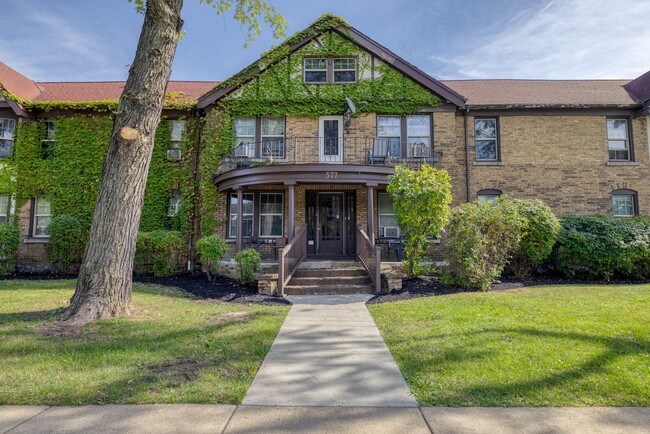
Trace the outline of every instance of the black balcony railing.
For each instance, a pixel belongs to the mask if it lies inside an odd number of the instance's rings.
[[[236,145],[232,153],[224,159],[223,171],[269,164],[313,164],[320,163],[337,164],[393,166],[402,165],[417,168],[424,164],[433,165],[439,163],[442,157],[442,152],[433,150],[429,144],[423,141],[411,140],[403,142],[396,138],[371,137],[367,138],[351,137],[285,137],[287,138],[267,139],[260,142],[242,142]]]

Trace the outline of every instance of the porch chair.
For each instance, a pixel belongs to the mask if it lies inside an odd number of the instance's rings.
[[[397,239],[387,240],[387,248],[388,252],[387,255],[387,259],[391,259],[390,258],[391,251],[395,253],[397,262],[400,262],[401,260],[402,251],[404,250],[404,244],[405,240],[401,237]]]

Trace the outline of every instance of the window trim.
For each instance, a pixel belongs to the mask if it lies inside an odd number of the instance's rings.
[[[5,197],[7,198],[7,202],[6,209],[4,210],[0,209],[0,219],[6,219],[4,222],[0,221],[0,224],[6,224],[10,222],[11,221],[12,195],[8,194],[0,194],[0,198]]]
[[[285,160],[287,156],[286,116],[261,115],[263,116],[246,116],[234,117],[232,129],[233,128],[235,135],[235,142],[234,147],[240,146],[237,142],[237,137],[253,137],[253,156],[247,156],[247,158],[253,158],[260,159],[269,157],[264,155],[262,148],[262,118],[271,117],[282,118],[283,124],[283,156],[273,156],[274,159]],[[237,136],[234,123],[236,119],[241,119],[244,118],[253,118],[255,122],[255,131],[254,136]],[[263,136],[266,137],[281,137],[279,136]]]
[[[500,120],[499,116],[474,116],[474,161],[479,162],[501,162],[501,149],[500,126]],[[489,120],[491,119],[495,120],[496,136],[495,134],[496,146],[496,159],[479,159],[477,149],[476,124],[476,120]],[[489,140],[487,139],[477,139],[480,140]]]
[[[258,224],[258,229],[256,232],[260,238],[269,238],[273,239],[284,236],[284,217],[285,197],[284,192],[276,191],[262,191],[256,193],[259,198],[258,203],[259,205],[257,209],[255,206],[253,207],[254,215],[256,210],[259,218],[257,220]],[[262,235],[262,215],[272,216],[276,216],[279,214],[265,213],[264,214],[261,212],[262,200],[262,195],[280,195],[282,198],[282,210],[280,214],[282,220],[281,229],[281,234],[277,235]]]
[[[258,123],[258,119],[256,119],[256,135],[259,130],[259,140],[255,140],[259,142],[259,158],[267,158],[271,155],[273,158],[284,159],[286,155],[286,116],[278,116],[264,115],[258,117],[259,119],[259,129],[257,123]],[[277,118],[282,120],[283,128],[283,132],[281,136],[277,135],[263,135],[263,123],[265,118]],[[265,155],[265,151],[263,148],[265,138],[275,138],[276,141],[281,138],[282,142],[282,151],[281,155],[273,155],[272,151],[270,155]],[[256,148],[256,153],[258,151]]]
[[[0,160],[13,157],[16,137],[16,127],[18,123],[18,120],[14,118],[6,117],[0,117],[0,121],[4,120],[13,122],[13,127],[12,134],[11,138],[8,138],[0,137],[0,140],[6,140],[11,142],[11,152],[9,156],[4,157],[0,157]]]
[[[383,239],[391,239],[395,237],[386,237],[380,233],[381,228],[386,226],[381,226],[381,216],[393,216],[396,220],[394,206],[393,209],[393,213],[391,214],[381,213],[381,197],[390,197],[390,193],[386,191],[379,191],[377,199],[377,234],[378,238]],[[400,227],[399,226],[396,221],[396,227]],[[401,234],[401,227],[400,232]]]
[[[408,152],[408,125],[407,120],[408,116],[429,116],[429,136],[430,148],[433,153],[434,149],[434,118],[432,113],[415,112],[406,115],[384,114],[376,114],[375,121],[375,138],[393,138],[396,136],[379,136],[379,117],[399,117],[400,121],[400,135],[399,139],[400,147],[400,158],[407,158]]]
[[[303,57],[302,68],[303,84],[313,85],[334,84],[351,84],[359,82],[359,55],[341,56],[328,56],[310,55]],[[314,82],[306,81],[306,75],[305,60],[309,59],[325,59],[327,63],[326,68],[326,81]],[[334,59],[353,59],[355,62],[355,81],[334,81]],[[336,71],[352,71],[352,69],[339,69]],[[321,69],[317,70],[309,70],[312,71],[324,71]]]
[[[634,162],[635,160],[633,138],[632,121],[632,117],[620,116],[607,116],[605,120],[605,129],[607,145],[608,157],[608,162]],[[611,159],[609,153],[610,152],[609,145],[610,138],[609,136],[608,121],[611,120],[625,120],[627,129],[626,127],[627,138],[626,138],[628,154],[628,159]]]
[[[181,209],[183,200],[182,195],[178,192],[173,190],[169,198],[168,205],[167,217],[173,218],[174,217],[178,215]],[[172,214],[171,215],[170,211],[172,208],[172,201],[176,199],[174,206],[174,213]]]
[[[51,221],[52,216],[51,205],[51,201],[44,197],[40,196],[38,197],[33,197],[31,200],[30,225],[29,232],[31,238],[42,239],[47,239],[51,238],[49,234],[43,235],[38,235],[35,233],[37,225],[36,224],[36,218],[45,216],[47,215],[36,215],[36,203],[39,199],[43,200],[47,200],[50,204],[50,212],[49,216]]]
[[[237,235],[232,233],[232,224],[233,216],[236,217],[237,211],[232,209],[232,197],[237,196],[237,192],[232,191],[227,195],[228,201],[228,218],[227,223],[228,227],[227,234],[227,238],[231,239],[235,239]],[[254,192],[244,192],[242,197],[245,201],[245,196],[249,195],[252,196],[253,206],[253,213],[244,213],[242,208],[242,223],[245,216],[250,215],[252,224],[251,233],[250,237],[254,237],[255,231],[255,215],[256,195]],[[248,235],[243,235],[243,239],[249,237]]]
[[[629,189],[619,189],[613,190],[610,194],[610,200],[611,210],[612,216],[616,217],[625,218],[629,218],[634,217],[639,215],[638,196],[637,191]],[[614,205],[613,200],[614,196],[632,196],[633,213],[630,215],[618,215],[614,214]]]

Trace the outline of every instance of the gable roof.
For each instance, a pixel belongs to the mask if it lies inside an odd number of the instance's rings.
[[[32,100],[38,96],[42,91],[36,83],[0,61],[0,85],[9,93],[25,100]]]
[[[527,80],[493,79],[491,80],[444,80],[444,84],[467,97],[467,106],[488,107],[558,107],[573,108],[596,107],[638,107],[638,103],[630,96],[624,87],[630,80]]]
[[[421,85],[442,98],[460,107],[464,105],[466,99],[454,90],[434,79],[424,72],[352,27],[342,18],[326,13],[305,29],[297,33],[278,46],[263,54],[261,58],[199,98],[198,108],[204,108],[212,104],[254,78],[270,66],[276,63],[287,55],[294,52],[321,34],[330,31],[350,40]]]

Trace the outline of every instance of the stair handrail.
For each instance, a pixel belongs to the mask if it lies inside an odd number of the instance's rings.
[[[381,248],[372,242],[364,230],[361,229],[359,225],[356,226],[357,234],[357,257],[365,269],[373,283],[375,288],[375,293],[379,294],[381,291]]]
[[[306,258],[307,244],[307,239],[306,235],[307,231],[307,226],[304,226],[289,242],[280,252],[279,256],[278,271],[278,293],[283,296],[285,287],[294,274],[301,262]]]

